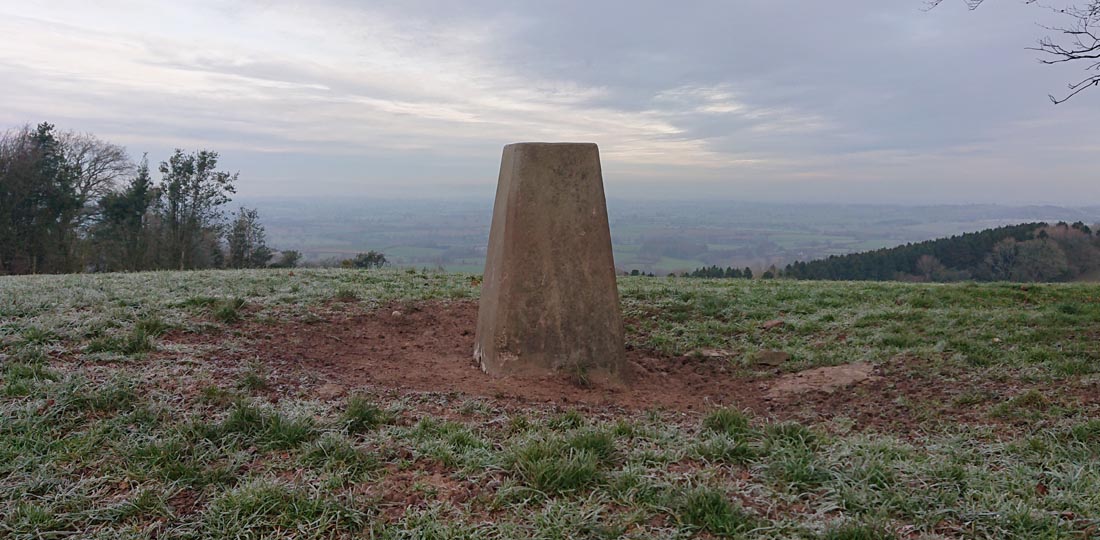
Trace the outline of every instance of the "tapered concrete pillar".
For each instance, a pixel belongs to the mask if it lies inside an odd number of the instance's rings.
[[[626,376],[623,324],[619,302],[598,147],[590,143],[520,143],[504,146],[482,286],[474,356],[485,372],[496,375],[561,372],[586,378],[620,381]]]

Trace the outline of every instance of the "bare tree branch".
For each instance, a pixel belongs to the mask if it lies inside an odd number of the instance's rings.
[[[1061,8],[1050,6],[1041,6],[1068,17],[1073,21],[1066,27],[1042,27],[1062,37],[1047,36],[1039,40],[1037,46],[1027,48],[1044,53],[1048,57],[1038,59],[1041,63],[1050,65],[1078,61],[1086,61],[1085,71],[1100,71],[1100,28],[1100,0],[1089,0],[1085,5],[1074,4]],[[1056,104],[1063,103],[1087,88],[1100,86],[1100,75],[1093,75],[1078,82],[1068,85],[1069,93],[1060,99],[1050,95],[1051,101]],[[984,0],[963,0],[969,9],[973,10],[980,6]],[[943,0],[926,0],[926,9],[932,9],[941,4]],[[1029,4],[1036,4],[1038,0],[1025,0]]]
[[[982,4],[984,0],[963,0],[967,6],[969,10],[975,10]],[[943,0],[926,0],[926,10],[930,10],[941,4]]]
[[[58,136],[67,162],[77,170],[77,193],[83,203],[87,204],[102,196],[112,188],[117,180],[131,173],[135,167],[123,147],[102,140],[94,135],[85,133],[65,132]]]
[[[1049,99],[1055,104],[1063,103],[1085,89],[1091,87],[1100,86],[1100,75],[1094,75],[1076,83],[1067,85],[1071,92],[1061,100],[1052,95],[1048,95]]]

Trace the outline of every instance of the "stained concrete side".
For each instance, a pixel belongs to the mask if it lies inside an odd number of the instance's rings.
[[[625,375],[624,331],[617,288],[598,147],[590,143],[517,143],[504,147],[492,221],[479,309],[475,354],[483,370],[492,374],[538,373],[552,371],[566,371],[590,377],[618,379]]]

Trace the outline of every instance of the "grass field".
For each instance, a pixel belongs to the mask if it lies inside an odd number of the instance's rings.
[[[291,321],[323,333],[332,318],[427,302],[468,306],[477,296],[476,280],[467,275],[353,270],[274,270],[0,277],[0,538],[803,538],[807,539],[968,538],[1100,538],[1100,285],[835,283],[647,278],[619,278],[630,347],[667,359],[719,364],[713,376],[743,379],[763,389],[790,372],[861,362],[874,364],[879,382],[771,407],[753,395],[729,396],[731,404],[702,410],[524,402],[453,392],[414,392],[364,385],[328,393],[314,376],[268,360],[276,353],[245,329]],[[753,360],[760,351],[775,349],[791,355],[783,365],[761,368]]]

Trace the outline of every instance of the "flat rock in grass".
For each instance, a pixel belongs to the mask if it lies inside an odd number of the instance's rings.
[[[840,389],[846,388],[866,381],[878,378],[874,373],[874,367],[871,363],[862,362],[849,364],[816,368],[786,375],[778,378],[770,387],[766,394],[767,399],[777,399],[789,396],[795,396],[813,392],[822,392],[831,394]]]
[[[774,319],[776,320],[771,320],[763,323],[759,327],[764,330],[770,330],[774,328],[780,327],[784,325],[784,321],[779,319]]]
[[[757,365],[774,366],[779,366],[791,359],[791,355],[785,352],[776,350],[762,350],[753,357],[753,363]]]
[[[691,356],[696,356],[705,358],[724,359],[734,356],[733,352],[728,350],[712,348],[705,348],[703,349],[698,349],[692,352]]]
[[[341,385],[333,383],[326,383],[317,388],[315,392],[318,399],[325,400],[331,400],[343,396],[346,392],[346,388]]]

